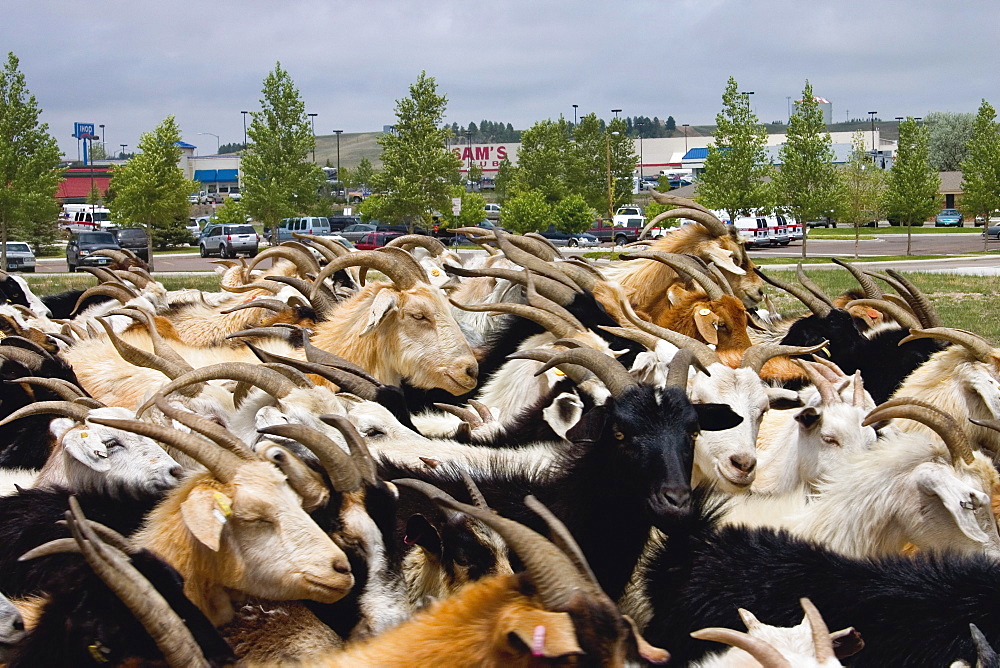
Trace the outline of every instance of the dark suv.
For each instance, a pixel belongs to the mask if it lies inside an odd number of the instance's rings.
[[[67,263],[70,272],[75,272],[79,266],[105,266],[112,263],[112,259],[102,255],[94,255],[95,251],[105,249],[120,250],[120,246],[111,232],[99,231],[92,231],[88,232],[80,232],[72,235],[67,245],[66,252]]]
[[[148,239],[147,234],[143,228],[123,228],[112,231],[122,249],[126,249],[132,252],[145,262],[149,262]]]

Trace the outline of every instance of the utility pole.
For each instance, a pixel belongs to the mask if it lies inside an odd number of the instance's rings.
[[[643,164],[643,140],[642,129],[646,122],[638,120],[636,124],[639,129],[640,155],[639,169],[640,173],[640,189],[642,186],[642,180],[644,175]]]
[[[345,131],[341,130],[332,130],[336,136],[337,152],[337,178],[342,185],[341,174],[340,149],[340,135]]]
[[[244,138],[243,147],[245,151],[247,144],[247,115],[249,111],[244,110],[240,112],[243,117],[243,122]]]
[[[870,115],[872,138],[872,161],[875,165],[877,157],[877,152],[875,136],[875,116],[879,112],[875,111],[866,112]]]
[[[311,119],[313,142],[312,155],[312,159],[314,163],[316,162],[315,151],[315,137],[316,139],[315,130],[315,117],[319,114],[315,113],[308,113],[307,116]]]

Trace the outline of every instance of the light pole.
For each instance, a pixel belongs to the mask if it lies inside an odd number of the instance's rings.
[[[203,135],[207,135],[215,137],[217,141],[217,150],[216,155],[219,155],[220,141],[219,135],[213,133],[207,132],[200,132],[196,134]]]
[[[467,169],[467,189],[468,187],[468,181],[470,180],[471,170],[472,150],[471,146],[471,142],[472,132],[467,130],[466,132],[467,144],[467,149],[469,153]]]
[[[685,155],[687,154],[688,148],[688,132],[687,128],[691,127],[690,126],[689,124],[682,124],[683,129],[684,127],[685,149]]]
[[[102,145],[102,150],[104,153],[105,158],[107,158],[106,147],[106,140],[105,125],[100,123],[99,127],[101,132],[100,137]]]
[[[315,117],[319,114],[315,113],[308,113],[307,115],[310,119],[312,127],[313,142],[312,155],[312,159],[314,163],[316,162],[315,151]]]
[[[875,111],[866,112],[870,115],[872,138],[872,159],[874,164],[876,160],[877,154],[875,135],[875,115],[879,112]]]
[[[639,129],[640,153],[640,161],[639,165],[640,177],[640,188],[642,185],[642,180],[644,175],[643,164],[643,140],[642,129],[645,124],[645,121],[637,121],[636,125]]]
[[[337,176],[338,182],[342,182],[341,179],[340,147],[340,135],[345,131],[341,130],[332,130],[336,136],[337,150]]]
[[[574,128],[576,127],[577,123],[577,116],[578,104],[573,104],[572,106],[574,110]]]
[[[787,110],[788,123],[790,123],[791,110],[791,106],[790,99],[791,101],[791,96],[786,96]]]
[[[750,97],[756,93],[753,91],[741,91],[739,94],[743,96],[746,101],[748,111],[752,111]]]
[[[243,118],[244,139],[243,146],[244,150],[246,149],[247,141],[247,115],[249,111],[244,110],[240,112],[242,114]]]
[[[611,110],[615,115],[615,119],[618,119],[618,114],[623,110],[621,109],[613,109]]]
[[[124,161],[125,158],[125,150],[127,146],[127,144],[121,144],[120,146],[122,150],[121,156]]]

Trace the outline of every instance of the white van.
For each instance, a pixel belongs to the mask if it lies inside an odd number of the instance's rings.
[[[95,205],[85,204],[64,204],[59,219],[60,227],[74,231],[87,231],[110,228],[112,226],[109,209]]]
[[[787,246],[791,240],[784,219],[779,216],[760,214],[748,217],[738,217],[731,222],[739,231],[740,236],[745,242],[747,246]]]
[[[326,236],[331,234],[330,220],[326,217],[296,217],[283,219],[278,226],[278,243],[293,239],[292,233]]]

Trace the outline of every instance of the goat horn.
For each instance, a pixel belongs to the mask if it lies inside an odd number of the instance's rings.
[[[0,422],[1,427],[21,418],[35,415],[48,414],[54,414],[70,418],[82,423],[86,422],[89,418],[90,410],[82,405],[68,401],[43,401],[32,403],[13,412]]]
[[[445,246],[437,239],[431,236],[416,234],[406,234],[391,240],[386,245],[386,247],[398,247],[408,251],[414,247],[419,247],[428,251],[432,256],[437,257],[443,254],[446,250]]]
[[[542,503],[532,495],[527,495],[524,501],[526,506],[530,509],[544,521],[547,527],[551,542],[559,548],[573,562],[581,576],[587,580],[597,592],[603,591],[583,552],[564,523],[560,520]]]
[[[636,259],[649,259],[658,261],[665,264],[679,274],[683,272],[700,285],[710,300],[720,299],[724,294],[722,289],[711,277],[706,275],[698,264],[690,258],[685,256],[661,251],[640,251],[634,253],[624,254],[620,257],[625,260]]]
[[[256,327],[238,331],[226,336],[225,339],[244,338],[253,338],[257,337],[264,338],[278,338],[287,342],[291,342],[295,335],[295,331],[278,325],[271,325],[266,327]]]
[[[497,532],[522,560],[544,606],[549,610],[564,611],[578,593],[590,591],[592,587],[579,572],[572,560],[560,549],[533,530],[517,522],[500,516],[490,511],[459,502],[449,495],[431,484],[416,479],[399,479],[392,482],[398,486],[407,487],[422,493],[434,502],[456,511],[464,513],[482,522]]]
[[[174,428],[132,419],[118,419],[91,417],[90,422],[142,435],[176,448],[205,466],[219,481],[225,483],[230,481],[243,461],[240,457],[195,434],[183,432]]]
[[[866,393],[864,387],[863,379],[860,370],[857,370],[853,376],[853,380],[854,384],[852,405],[859,408],[864,407]]]
[[[107,315],[124,315],[134,318],[136,313],[143,318],[153,349],[154,354],[164,359],[185,372],[194,368],[170,346],[163,339],[156,328],[153,314],[146,309],[135,305],[131,305],[110,311]]]
[[[0,346],[5,348],[4,352],[10,348],[17,348],[34,353],[48,360],[55,360],[52,354],[38,343],[21,335],[13,335],[0,339]],[[38,332],[36,330],[27,330],[25,333],[32,331]]]
[[[547,262],[553,262],[562,257],[549,242],[539,235],[531,236],[527,234],[522,235],[512,234],[506,234],[505,239],[518,248],[530,254]]]
[[[794,361],[801,367],[809,379],[819,392],[823,405],[831,405],[837,403],[842,403],[841,397],[828,378],[823,375],[813,364],[817,364],[806,360],[796,359]]]
[[[250,301],[242,303],[219,312],[223,314],[227,314],[242,310],[253,308],[259,308],[277,312],[279,313],[291,310],[291,306],[285,302],[275,299],[254,299]]]
[[[0,346],[0,356],[18,363],[28,369],[37,369],[46,361],[46,357],[32,351],[26,350],[22,348],[13,346]]]
[[[701,363],[693,351],[686,348],[680,348],[668,365],[668,372],[666,380],[666,386],[679,387],[682,391],[686,391],[689,370],[692,365],[707,375],[710,375],[707,370]]]
[[[55,554],[74,553],[81,553],[79,545],[74,538],[59,538],[40,545],[22,554],[16,561],[23,562]],[[91,520],[85,520],[88,524],[101,539],[110,545],[126,554],[134,553],[134,546],[123,536],[112,528]],[[62,526],[69,526],[66,519],[56,522]],[[71,495],[70,500],[76,500]]]
[[[104,328],[110,340],[122,359],[134,365],[153,369],[159,371],[172,380],[176,379],[188,371],[155,354],[132,345],[120,339],[111,326],[104,318],[96,318],[97,322]],[[196,387],[194,393],[186,392],[187,396],[193,396],[201,389]]]
[[[580,348],[558,352],[533,375],[538,376],[553,367],[562,364],[575,364],[591,371],[601,380],[614,397],[618,397],[627,389],[638,385],[625,368],[615,359],[599,351],[589,348]]]
[[[362,484],[362,477],[351,457],[335,442],[319,431],[300,424],[276,424],[257,429],[259,433],[278,436],[296,441],[315,455],[328,476],[335,491],[339,493],[346,493],[358,490]]]
[[[823,665],[836,659],[830,633],[825,621],[819,611],[809,598],[805,597],[800,598],[800,604],[810,625],[815,655],[818,664]]]
[[[165,396],[159,396],[154,397],[155,406],[167,417],[182,424],[191,430],[210,439],[220,446],[244,460],[252,460],[256,459],[254,455],[242,441],[233,435],[224,427],[208,419],[202,417],[190,411],[184,410],[167,400]]]
[[[381,382],[361,367],[331,352],[318,347],[311,343],[308,330],[303,330],[302,343],[305,354],[308,361],[324,364],[355,374],[376,385],[381,386]]]
[[[729,645],[747,652],[764,668],[793,668],[791,663],[776,649],[766,642],[742,632],[731,629],[714,627],[710,627],[689,633],[691,637],[700,640],[713,641]]]
[[[82,389],[70,382],[60,378],[48,377],[27,376],[14,379],[3,381],[7,384],[14,384],[23,383],[35,385],[45,388],[58,395],[61,400],[70,401],[86,396]]]
[[[297,277],[275,276],[269,276],[264,280],[285,284],[291,286],[304,296],[309,302],[313,309],[320,314],[326,314],[333,310],[336,306],[337,300],[333,293],[324,282],[322,286],[315,296],[311,296],[315,284],[308,280]]]
[[[898,397],[879,405],[866,416],[861,426],[869,426],[877,422],[893,418],[904,418],[916,421],[928,427],[940,436],[950,452],[955,463],[960,459],[969,465],[974,461],[973,453],[966,434],[953,418],[935,407],[915,399],[906,397]]]
[[[314,298],[320,289],[320,285],[324,280],[340,270],[355,266],[365,267],[379,271],[391,280],[399,290],[407,290],[419,283],[428,283],[426,274],[422,267],[408,254],[409,262],[401,262],[392,255],[375,251],[355,251],[336,259],[325,266],[317,276],[310,294],[310,299]]]
[[[181,618],[156,589],[129,561],[128,557],[115,548],[105,544],[83,514],[75,498],[70,497],[70,510],[65,514],[70,531],[85,559],[92,569],[126,606],[143,626],[162,653],[169,666],[208,666],[202,651]]]
[[[582,264],[581,262],[568,259],[556,262],[554,266],[576,284],[582,291],[593,291],[598,281],[606,280],[595,268]]]
[[[801,286],[784,282],[769,276],[761,271],[758,267],[754,267],[754,271],[766,282],[794,296],[815,314],[820,317],[824,317],[832,311],[832,307]]]
[[[508,355],[506,359],[513,359],[531,360],[546,363],[550,361],[558,352],[550,349],[532,349],[518,351],[512,354]],[[559,369],[578,386],[590,379],[594,377],[593,373],[576,365],[570,364],[566,364]]]
[[[335,257],[339,257],[350,253],[350,250],[336,240],[325,237],[313,235],[306,235],[293,232],[292,235],[295,238],[305,240],[322,247],[328,250]]]
[[[718,353],[702,342],[675,331],[664,328],[644,320],[637,315],[628,300],[621,300],[622,310],[628,320],[641,330],[666,341],[680,348],[692,350],[701,362],[704,367],[708,367],[715,363],[722,363]]]
[[[234,285],[230,286],[226,285],[220,285],[221,289],[225,291],[240,294],[257,290],[262,290],[274,295],[280,292],[281,288],[260,282],[254,282],[254,283],[243,285]]]
[[[576,292],[580,292],[580,288],[564,273],[541,258],[518,247],[510,240],[510,236],[501,231],[496,230],[497,244],[509,260],[536,273],[557,281],[565,285]]]
[[[917,317],[908,310],[884,299],[880,300],[872,299],[860,299],[849,302],[844,306],[845,310],[855,306],[874,309],[881,311],[887,314],[901,326],[905,329],[918,328],[922,325]]]
[[[94,276],[100,283],[117,284],[122,283],[118,276],[111,271],[112,270],[96,267],[80,267],[79,269]]]
[[[664,219],[686,218],[701,224],[710,233],[716,237],[723,237],[729,234],[729,230],[724,222],[717,218],[714,214],[696,208],[682,207],[662,212],[646,223],[640,235],[640,239],[644,237],[648,230]]]
[[[707,268],[709,273],[726,295],[736,297],[731,285],[722,272],[718,265],[713,262],[707,264]]]
[[[480,304],[461,304],[449,298],[449,302],[456,308],[467,311],[480,312],[490,312],[512,314],[533,321],[548,331],[559,337],[568,337],[580,331],[575,325],[557,316],[550,312],[531,305],[504,302]]]
[[[940,327],[944,325],[943,321],[931,302],[927,297],[919,288],[900,273],[893,269],[887,269],[886,273],[893,277],[903,285],[911,296],[911,300],[908,300],[921,322],[922,326],[929,328]]]
[[[598,328],[612,335],[634,341],[644,346],[650,351],[654,351],[658,342],[664,340],[645,331],[632,327],[618,327],[598,325]]]
[[[660,204],[694,209],[702,211],[706,213],[712,213],[710,209],[692,199],[679,196],[669,193],[665,193],[653,190],[649,191],[653,200]]]
[[[773,357],[787,355],[805,355],[819,351],[829,345],[830,341],[826,340],[818,344],[811,346],[792,346],[769,343],[754,344],[745,350],[739,368],[750,368],[759,374],[764,364]]]
[[[584,332],[587,328],[569,311],[561,305],[540,294],[536,289],[534,278],[534,274],[529,270],[525,268],[526,276],[526,298],[529,305],[546,311],[567,322],[576,329]]]
[[[258,356],[264,355],[270,360],[274,360],[285,366],[299,371],[305,374],[315,374],[337,385],[343,391],[351,393],[368,400],[375,400],[376,393],[381,384],[370,380],[353,372],[326,364],[299,360],[292,358],[287,358],[263,351],[250,344],[246,343]],[[292,382],[300,382],[297,378]]]
[[[451,265],[444,265],[444,271],[449,274],[464,277],[487,277],[504,279],[512,283],[524,285],[527,279],[524,271],[505,268],[489,267],[481,267],[474,269],[468,269]],[[535,275],[536,287],[540,294],[561,305],[565,306],[572,302],[577,292],[562,283],[540,275]]]
[[[344,438],[347,444],[354,462],[363,479],[369,484],[376,484],[378,480],[376,464],[369,451],[366,441],[356,428],[346,417],[330,414],[320,415],[320,420],[338,430]]]
[[[96,295],[101,295],[110,297],[123,304],[138,296],[122,285],[114,283],[105,283],[89,288],[80,295],[71,313],[76,314],[81,305],[90,297]]]
[[[114,275],[122,281],[127,281],[132,283],[141,290],[145,288],[149,283],[154,282],[152,278],[148,276],[148,272],[144,275],[138,271],[135,271],[138,267],[133,267],[128,270],[113,270]]]
[[[439,403],[433,403],[433,407],[457,417],[471,427],[475,428],[483,425],[484,423],[479,413],[469,408],[449,404]]]
[[[998,364],[998,354],[991,344],[981,337],[969,331],[945,327],[936,327],[925,329],[911,328],[908,336],[902,339],[898,344],[901,345],[910,341],[923,338],[935,338],[961,345],[979,361],[986,364]]]
[[[275,359],[264,361],[263,366],[274,371],[288,379],[298,388],[310,389],[317,387],[303,372],[284,362],[286,360],[291,359],[269,353]]]
[[[305,277],[309,273],[318,273],[320,269],[319,265],[315,258],[311,253],[292,246],[280,245],[266,249],[253,258],[247,269],[248,272],[252,270],[262,261],[269,258],[280,258],[288,260],[295,266],[301,277]]]
[[[875,282],[863,271],[853,264],[847,262],[836,258],[831,258],[832,262],[847,269],[855,278],[864,292],[865,298],[872,299],[882,299],[885,295]]]
[[[523,235],[522,239],[532,239],[548,247],[553,256],[553,260],[548,260],[551,261],[563,257],[562,252],[548,239],[536,232],[528,232]],[[542,257],[540,253],[535,253],[537,256]]]
[[[832,309],[834,306],[833,302],[827,294],[807,276],[803,269],[801,260],[796,267],[796,276],[801,285]]]
[[[245,382],[255,386],[277,399],[281,399],[296,388],[295,384],[285,376],[262,365],[239,362],[225,362],[195,369],[180,376],[158,390],[159,395],[165,396],[191,384],[212,380],[229,379]],[[136,415],[140,416],[154,403],[152,398],[137,409]]]

